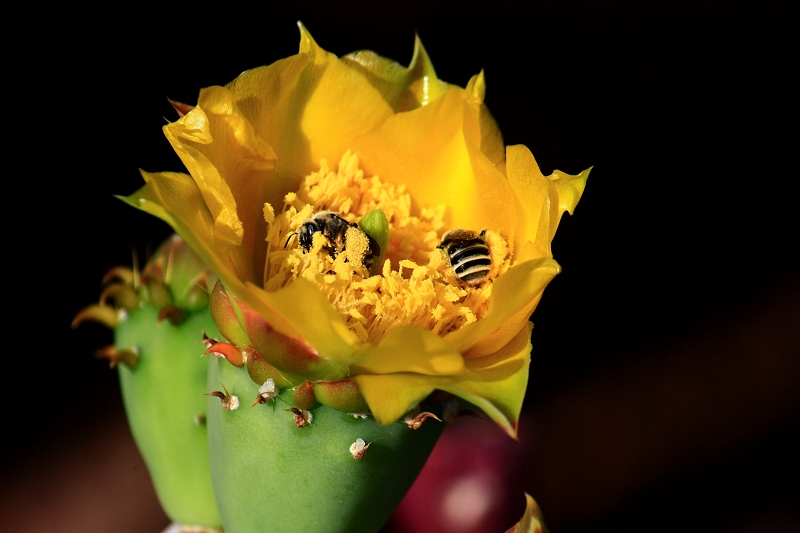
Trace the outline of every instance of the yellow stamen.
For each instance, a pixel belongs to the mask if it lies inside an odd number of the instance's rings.
[[[269,223],[266,290],[274,291],[301,277],[317,285],[339,311],[350,328],[362,341],[377,343],[386,332],[401,325],[413,325],[444,335],[480,318],[487,313],[493,280],[508,268],[511,254],[508,243],[502,236],[488,227],[484,239],[489,248],[492,267],[486,281],[477,286],[466,286],[455,274],[445,253],[437,247],[448,228],[443,227],[445,205],[423,207],[417,215],[412,214],[411,199],[404,187],[385,183],[377,176],[366,177],[359,166],[358,157],[348,151],[342,158],[336,171],[331,170],[325,160],[321,161],[320,170],[305,177],[298,192],[285,195],[283,212],[276,216],[271,206],[264,206],[265,220]],[[377,207],[383,210],[389,222],[390,239],[379,274],[371,276],[364,263],[370,249],[368,238],[359,228],[349,227],[345,235],[345,249],[337,254],[327,237],[320,230],[313,235],[311,248],[307,253],[299,246],[297,233],[303,224],[321,211],[333,211],[352,224]]]

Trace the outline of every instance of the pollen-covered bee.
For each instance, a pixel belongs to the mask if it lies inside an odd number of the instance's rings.
[[[445,234],[438,248],[444,251],[457,277],[463,282],[471,286],[477,286],[485,280],[491,269],[491,261],[489,248],[484,239],[486,231],[484,230],[479,233],[470,230],[454,229]]]
[[[316,214],[304,222],[294,234],[298,235],[299,244],[305,253],[310,251],[313,243],[313,235],[319,232],[328,239],[329,244],[325,247],[333,258],[347,250],[347,242],[352,239],[361,240],[367,245],[359,244],[367,250],[363,252],[363,264],[367,269],[371,268],[375,256],[380,254],[377,245],[373,239],[359,228],[357,224],[349,222],[333,211],[324,211]],[[290,235],[284,247],[289,243]]]
[[[335,212],[329,211],[325,211],[316,214],[304,222],[297,231],[299,244],[303,248],[304,252],[310,251],[313,241],[313,235],[318,232],[322,233],[329,241],[329,250],[334,256],[345,249],[345,235],[349,227],[357,227],[356,223],[349,223]]]

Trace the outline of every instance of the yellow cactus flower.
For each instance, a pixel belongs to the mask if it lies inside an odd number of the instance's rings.
[[[181,118],[163,129],[190,174],[141,172],[147,184],[125,201],[168,222],[216,272],[243,328],[242,339],[276,334],[289,352],[261,355],[280,375],[276,378],[297,386],[305,380],[355,382],[372,414],[382,425],[396,421],[437,388],[473,403],[514,436],[529,375],[531,316],[548,282],[561,270],[549,248],[563,211],[572,212],[584,189],[588,169],[575,177],[558,171],[545,177],[526,146],[504,146],[499,128],[483,103],[485,91],[483,72],[472,77],[464,89],[439,80],[418,38],[409,68],[364,50],[339,58],[319,47],[302,25],[299,54],[245,72],[227,85],[202,89],[196,107],[184,106]],[[455,273],[443,237],[457,228],[486,244],[489,269],[470,280]],[[388,241],[375,248],[370,231],[360,231],[356,223],[380,209],[388,225]],[[329,211],[340,232],[329,230],[314,219]],[[291,349],[302,346],[294,360]]]

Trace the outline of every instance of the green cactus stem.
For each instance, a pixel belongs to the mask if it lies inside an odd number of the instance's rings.
[[[359,532],[366,533],[379,531],[410,487],[433,448],[445,424],[432,419],[419,424],[416,430],[402,422],[382,427],[366,414],[350,414],[318,403],[308,411],[292,403],[295,395],[307,407],[313,404],[307,400],[309,387],[305,382],[293,390],[287,388],[265,402],[250,402],[261,395],[260,388],[244,369],[233,366],[224,359],[209,358],[208,391],[225,390],[229,407],[232,395],[240,398],[237,409],[226,408],[218,397],[207,397],[209,449],[212,477],[220,511],[227,531],[235,533],[261,533],[265,531],[331,533]]]
[[[205,334],[218,337],[219,332],[210,315],[209,294],[215,280],[200,260],[179,237],[173,236],[160,247],[141,272],[121,267],[113,268],[106,276],[99,304],[88,306],[74,318],[73,327],[87,320],[101,322],[114,330],[114,344],[98,351],[98,357],[108,360],[111,367],[118,370],[124,404],[131,431],[146,464],[162,507],[169,518],[177,523],[193,527],[192,531],[211,531],[222,523],[214,498],[209,467],[205,408],[207,360],[203,356],[210,340]]]
[[[150,305],[144,305],[118,324],[115,330],[115,344],[118,349],[136,346],[139,357],[135,366],[118,365],[120,382],[126,412],[131,431],[146,463],[162,507],[171,519],[179,523],[219,527],[221,522],[213,496],[207,453],[207,440],[205,422],[206,362],[203,356],[202,331],[218,334],[207,310],[189,314],[181,324],[175,325],[166,320],[158,321],[158,311]]]

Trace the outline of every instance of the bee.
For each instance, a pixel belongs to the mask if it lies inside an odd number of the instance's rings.
[[[297,231],[299,244],[302,249],[306,252],[310,251],[313,241],[313,235],[320,231],[329,241],[328,249],[334,256],[341,252],[345,249],[345,235],[349,227],[358,226],[354,223],[349,223],[335,212],[329,211],[324,211],[316,214],[304,222]]]
[[[445,252],[456,275],[461,281],[471,286],[480,285],[486,278],[491,268],[491,261],[489,248],[484,239],[486,230],[482,230],[479,234],[473,231],[460,229],[454,229],[444,235],[441,244],[437,247]]]
[[[333,211],[324,211],[316,214],[304,222],[297,231],[289,235],[284,248],[288,245],[291,236],[297,234],[300,247],[306,252],[310,252],[313,242],[313,235],[319,232],[327,238],[329,242],[326,248],[333,258],[346,250],[346,235],[349,228],[354,228],[367,237],[370,244],[370,250],[365,256],[363,262],[367,269],[371,268],[375,257],[380,255],[379,248],[373,238],[362,231],[356,223],[350,223]]]

